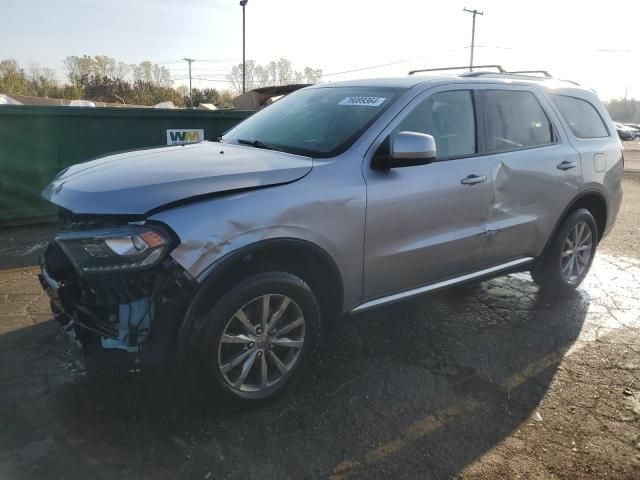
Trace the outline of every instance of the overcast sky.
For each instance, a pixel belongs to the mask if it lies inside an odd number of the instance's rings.
[[[596,90],[602,98],[623,97],[627,88],[629,97],[640,98],[640,13],[634,0],[619,3],[570,0],[471,0],[467,1],[391,0],[249,0],[247,7],[247,57],[261,63],[286,57],[299,69],[307,65],[324,70],[326,81],[365,77],[403,75],[412,68],[468,64],[471,16],[462,12],[463,6],[484,11],[485,15],[478,18],[476,36],[476,63],[499,63],[510,69],[548,69],[557,77],[573,79]],[[204,61],[194,63],[194,76],[223,81],[232,64],[241,62],[242,47],[241,10],[237,0],[3,0],[0,34],[0,58],[14,57],[26,68],[31,62],[56,69],[61,79],[64,75],[62,60],[67,55],[105,54],[130,63],[149,60],[166,65],[179,85],[187,72],[186,63],[178,61],[186,55]],[[229,83],[200,81],[194,85],[226,88]],[[383,64],[393,65],[337,75],[329,74]]]

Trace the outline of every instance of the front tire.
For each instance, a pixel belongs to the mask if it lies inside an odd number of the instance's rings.
[[[543,257],[538,260],[531,273],[534,280],[543,290],[560,292],[572,290],[578,287],[590,270],[596,250],[598,235],[596,222],[590,212],[585,209],[577,209],[566,218],[561,225]]]
[[[239,407],[256,406],[272,399],[281,394],[299,380],[317,353],[321,323],[320,311],[316,297],[307,284],[300,278],[285,272],[272,271],[251,276],[233,287],[216,302],[205,315],[205,327],[191,343],[198,345],[198,368],[202,382],[214,401],[229,406]]]

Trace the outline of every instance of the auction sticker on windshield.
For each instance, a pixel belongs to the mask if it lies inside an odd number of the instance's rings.
[[[349,105],[368,106],[377,107],[381,105],[387,98],[381,97],[359,96],[352,96],[342,99],[339,103],[339,105]]]

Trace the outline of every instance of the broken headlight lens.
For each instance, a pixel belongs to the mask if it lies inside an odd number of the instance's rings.
[[[164,259],[170,248],[171,244],[170,236],[163,232],[159,228],[145,225],[130,225],[125,227],[100,230],[69,232],[62,232],[56,237],[57,241],[80,274],[118,272],[136,270],[152,267]]]

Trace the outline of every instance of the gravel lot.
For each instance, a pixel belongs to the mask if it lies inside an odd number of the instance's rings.
[[[626,171],[640,172],[640,140],[636,140],[631,142],[624,142],[625,168]]]
[[[616,228],[600,247],[591,273],[577,293],[560,299],[540,295],[528,274],[514,274],[470,287],[455,289],[345,320],[331,332],[317,373],[281,400],[259,410],[241,413],[217,410],[171,393],[162,371],[135,367],[132,358],[115,354],[85,357],[66,341],[49,315],[47,302],[37,282],[34,259],[52,227],[29,227],[0,231],[0,479],[91,479],[136,478],[162,479],[331,478],[335,479],[420,478],[492,479],[497,478],[587,478],[640,479],[640,303],[640,175],[625,176],[625,197]],[[626,146],[627,166],[640,158],[640,151]]]

